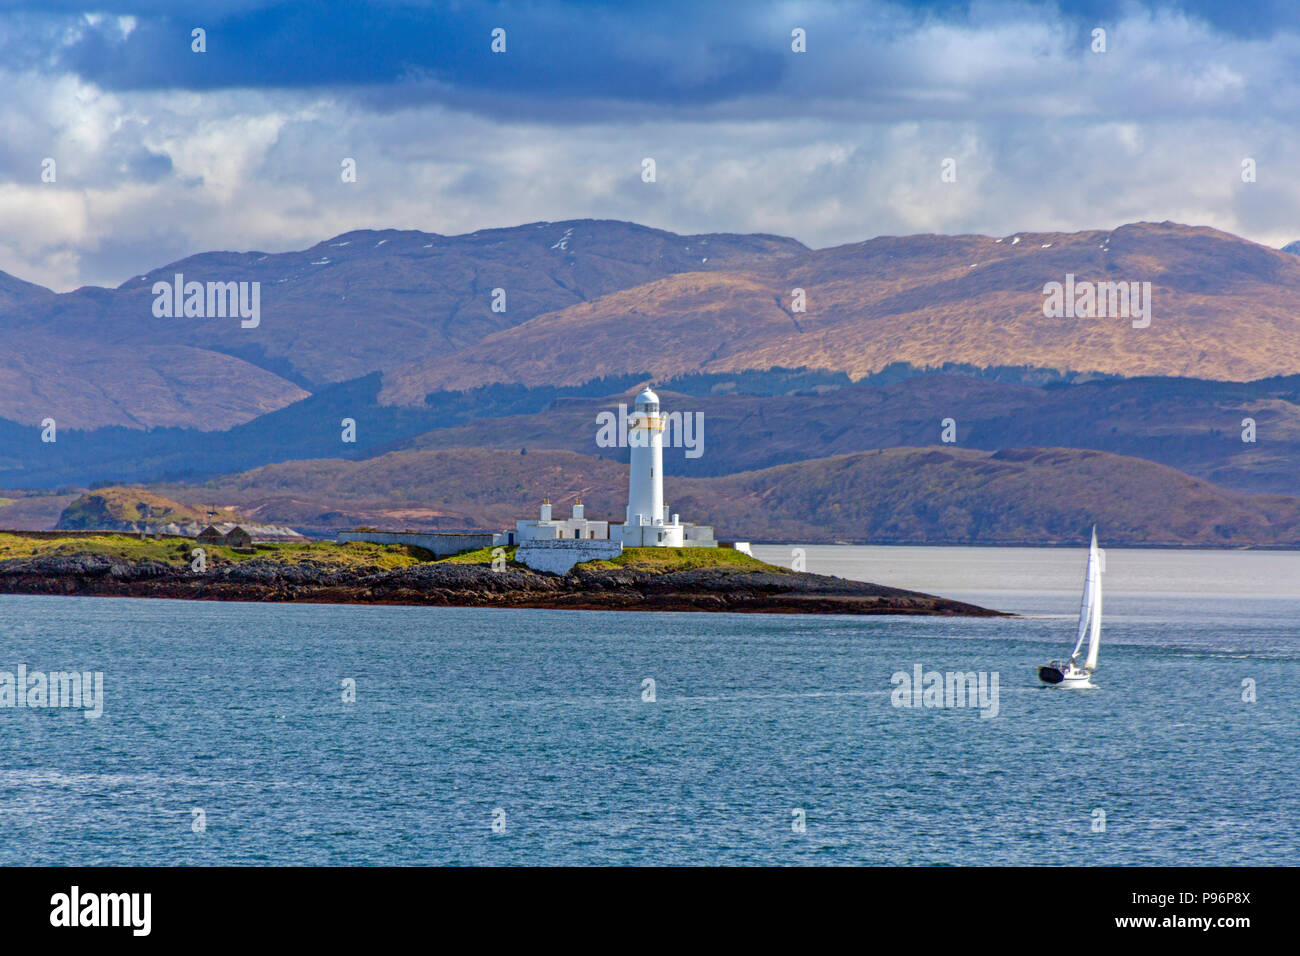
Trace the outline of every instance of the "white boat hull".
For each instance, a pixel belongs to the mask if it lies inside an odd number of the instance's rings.
[[[1046,685],[1063,689],[1082,689],[1094,687],[1090,679],[1093,671],[1070,664],[1063,664],[1059,662],[1054,662],[1050,665],[1039,667],[1039,678]]]

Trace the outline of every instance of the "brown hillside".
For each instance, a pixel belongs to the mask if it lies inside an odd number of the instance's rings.
[[[241,520],[239,514],[223,509],[209,517],[209,506],[188,506],[141,488],[125,486],[103,488],[88,492],[69,504],[61,513],[55,527],[59,530],[156,530],[169,525],[196,524],[200,527],[210,524],[225,522],[235,523]]]
[[[1300,258],[1210,228],[1140,222],[1109,231],[1020,234],[999,239],[977,236],[888,237],[798,255],[720,274],[673,276],[540,317],[453,354],[416,361],[387,376],[385,400],[411,404],[436,389],[473,387],[490,381],[575,384],[600,374],[644,371],[662,377],[699,370],[713,372],[804,366],[841,370],[857,378],[897,361],[928,368],[955,361],[981,367],[1017,365],[1132,375],[1170,375],[1241,381],[1294,372],[1300,349]],[[1063,280],[1068,272],[1081,281],[1151,282],[1153,305],[1150,328],[1136,329],[1124,318],[1044,318],[1044,283]],[[791,289],[806,289],[807,313],[789,314]]]
[[[1149,459],[1235,490],[1300,495],[1300,378],[1242,384],[1180,379],[1097,380],[1065,387],[1044,388],[948,374],[929,374],[886,385],[860,384],[821,392],[766,396],[743,394],[686,395],[658,389],[664,410],[703,415],[703,454],[690,460],[681,449],[665,448],[666,473],[687,476],[712,476],[885,447],[927,445],[939,440],[943,418],[956,419],[960,447],[990,450],[1028,446],[1085,448]],[[594,399],[562,399],[537,414],[478,419],[464,425],[437,429],[408,440],[403,447],[552,448],[626,461],[627,451],[597,447],[597,414],[631,402],[630,394]],[[1258,424],[1258,441],[1242,443],[1240,422],[1249,416]]]
[[[981,236],[891,236],[814,252],[778,236],[677,235],[628,223],[582,220],[489,230],[453,237],[399,230],[353,232],[292,253],[208,252],[136,276],[116,289],[87,288],[60,295],[0,274],[0,332],[8,348],[0,364],[0,417],[27,422],[38,414],[75,427],[184,425],[217,430],[277,409],[321,385],[382,370],[385,402],[418,405],[429,391],[499,382],[576,385],[601,375],[645,372],[655,376],[801,366],[839,370],[857,378],[895,361],[928,367],[950,362],[1243,380],[1294,372],[1300,349],[1300,258],[1207,228],[1141,222],[1108,231]],[[1045,319],[1042,286],[1069,273],[1084,281],[1150,281],[1154,296],[1152,326],[1137,330],[1125,319]],[[152,285],[179,272],[188,279],[262,282],[261,326],[245,330],[236,319],[154,318]],[[791,289],[807,292],[807,312],[791,313]],[[507,291],[507,311],[490,308],[495,287]]]
[[[753,526],[752,537],[776,540],[826,540],[928,544],[1021,544],[1078,541],[1094,522],[1112,544],[1239,546],[1245,544],[1294,547],[1300,540],[1300,498],[1236,493],[1141,459],[1070,449],[1023,449],[989,452],[939,447],[887,449],[798,463],[707,481],[707,497],[690,501],[692,489],[673,506],[708,508],[715,522],[726,527]]]
[[[1077,542],[1095,521],[1111,543],[1223,546],[1300,546],[1300,498],[1229,491],[1145,460],[1089,451],[1042,449],[990,452],[938,447],[889,449],[807,461],[717,478],[668,478],[665,496],[684,519],[715,524],[720,536],[765,541],[835,541],[947,544]],[[502,528],[533,514],[542,497],[550,497],[561,515],[580,496],[590,516],[620,520],[626,497],[626,466],[565,451],[505,452],[477,448],[395,452],[362,462],[320,460],[268,466],[197,487],[166,485],[155,489],[179,501],[219,500],[262,522],[288,524],[320,534],[359,524],[390,528]]]
[[[26,333],[10,337],[21,346],[0,352],[0,416],[31,425],[52,416],[60,428],[86,429],[114,425],[138,427],[190,426],[208,430],[226,429],[308,396],[306,391],[276,375],[235,357],[201,349],[178,346],[105,346],[81,339],[71,339],[39,333]]]
[[[0,361],[0,418],[27,419],[36,403],[59,420],[76,426],[185,424],[204,429],[224,428],[281,406],[304,394],[280,378],[319,385],[395,368],[416,358],[443,356],[535,317],[677,273],[742,268],[807,250],[797,241],[776,236],[719,234],[683,236],[626,222],[583,220],[484,230],[459,237],[399,230],[350,232],[291,253],[205,252],[134,277],[116,289],[86,288],[59,295],[0,273],[0,335],[4,336],[8,358]],[[258,328],[242,328],[237,318],[154,318],[154,282],[171,282],[177,272],[188,281],[260,281],[262,318]],[[492,311],[492,291],[506,290],[505,312]],[[69,348],[48,348],[44,336],[55,336]],[[98,365],[82,357],[103,354]]]

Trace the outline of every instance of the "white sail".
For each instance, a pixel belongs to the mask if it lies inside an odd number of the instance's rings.
[[[1071,660],[1077,658],[1089,629],[1089,623],[1096,600],[1096,593],[1099,582],[1099,567],[1096,534],[1094,525],[1081,603],[1076,644],[1071,655]]]
[[[1099,651],[1102,607],[1102,574],[1104,561],[1099,561],[1097,570],[1093,605],[1091,613],[1091,626],[1088,650],[1084,666],[1090,670],[1096,669]],[[1095,549],[1095,534],[1094,536],[1094,551]]]

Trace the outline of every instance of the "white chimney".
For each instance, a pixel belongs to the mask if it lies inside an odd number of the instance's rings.
[[[542,503],[540,510],[540,520],[543,522],[548,522],[552,520],[552,506],[548,499]]]
[[[580,499],[573,505],[572,516],[575,519],[584,519],[584,507]]]

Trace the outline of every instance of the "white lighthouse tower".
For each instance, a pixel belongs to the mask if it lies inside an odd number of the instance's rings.
[[[636,398],[628,423],[628,442],[630,453],[629,496],[622,536],[624,545],[630,547],[645,547],[650,546],[683,547],[684,530],[676,515],[670,515],[663,499],[663,446],[664,420],[660,413],[658,396],[647,387]]]
[[[628,443],[630,450],[629,498],[626,513],[627,525],[642,526],[662,523],[663,507],[663,421],[660,415],[658,396],[647,387],[635,399],[634,410],[628,421]]]

